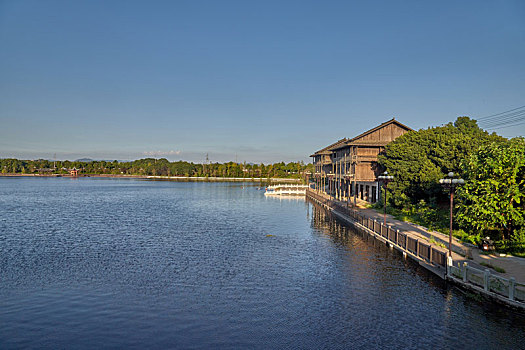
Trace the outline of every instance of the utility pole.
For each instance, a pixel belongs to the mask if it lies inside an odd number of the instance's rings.
[[[203,165],[203,174],[206,175],[208,167],[209,161],[208,153],[206,153],[206,157],[205,161]]]

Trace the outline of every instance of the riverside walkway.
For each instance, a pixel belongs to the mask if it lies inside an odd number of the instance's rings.
[[[514,277],[519,282],[525,283],[525,258],[510,256],[501,256],[496,253],[488,254],[483,252],[476,246],[469,244],[465,244],[453,237],[453,260],[456,262],[467,262],[472,266],[481,269],[488,268],[483,263],[496,267],[503,268],[505,272],[498,272],[491,267],[491,274],[499,275],[508,278]],[[442,244],[448,249],[448,244],[449,236],[440,232],[434,231],[430,231],[426,228],[422,226],[404,221],[398,220],[387,214],[386,219],[387,224],[405,232],[409,232],[429,240],[433,239]],[[385,215],[372,209],[366,207],[367,202],[358,200],[357,206],[363,215],[370,218],[382,221]]]
[[[470,289],[487,294],[508,303],[508,298],[516,298],[515,293],[519,294],[518,299],[524,299],[525,273],[525,259],[511,256],[502,256],[496,253],[486,254],[475,246],[463,243],[453,237],[452,248],[452,255],[453,265],[443,277],[449,279]],[[357,199],[355,207],[352,198],[351,202],[337,200],[323,193],[312,190],[308,190],[309,197],[317,201],[321,201],[326,206],[351,217],[357,212],[360,217],[373,220],[377,223],[383,223],[384,214],[366,207],[370,203]],[[429,230],[422,226],[396,219],[390,215],[386,215],[386,221],[387,227],[397,230],[421,242],[426,242],[434,248],[441,247],[448,251],[448,235],[438,232]],[[501,290],[497,290],[499,296],[492,292],[498,285]],[[525,304],[519,305],[511,301],[510,304],[522,308]],[[429,264],[425,264],[427,268],[438,274]],[[494,268],[503,268],[505,272],[497,272]],[[373,225],[371,231],[376,231]],[[500,298],[503,294],[507,298]]]

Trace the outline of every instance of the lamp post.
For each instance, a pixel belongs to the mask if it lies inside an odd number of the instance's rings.
[[[456,187],[465,183],[464,179],[458,178],[454,178],[454,172],[448,172],[448,178],[444,178],[439,180],[439,182],[443,187],[449,191],[450,195],[450,217],[449,240],[449,257],[452,258],[452,236],[453,214],[453,200]]]
[[[386,214],[387,196],[387,187],[389,182],[392,181],[393,181],[394,177],[390,175],[389,176],[387,171],[385,171],[382,175],[378,176],[378,180],[382,182],[383,182],[385,190],[384,203],[384,225],[386,228]]]

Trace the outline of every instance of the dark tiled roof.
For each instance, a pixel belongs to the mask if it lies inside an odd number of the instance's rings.
[[[340,146],[346,143],[346,142],[350,140],[346,138],[343,138],[328,146],[316,152],[312,155],[309,156],[312,157],[313,157],[317,155],[326,154],[330,154],[332,149],[338,148]]]

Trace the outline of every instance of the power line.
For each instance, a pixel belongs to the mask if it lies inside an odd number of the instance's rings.
[[[478,118],[478,121],[480,121],[488,119],[505,114],[509,113],[510,112],[517,111],[517,110],[525,108],[525,105],[513,109],[502,112],[487,116]]]
[[[479,124],[487,125],[498,124],[503,123],[510,122],[521,119],[525,116],[525,112],[523,112],[523,113],[511,116],[512,117],[505,118],[500,120],[496,120],[484,122],[483,121]]]
[[[479,118],[478,117],[478,122],[482,128],[493,130],[515,126],[525,124],[525,105],[519,107],[502,112]]]
[[[510,123],[517,122],[523,120],[525,120],[525,111],[521,113],[514,115],[510,117],[499,120],[496,120],[484,122],[480,122],[480,126],[481,125],[485,127],[491,127]]]
[[[525,110],[523,110],[521,111],[513,112],[508,114],[499,116],[496,118],[488,120],[481,120],[480,123],[487,123],[500,122],[516,118],[517,117],[519,117],[525,114]]]
[[[521,124],[525,123],[525,117],[518,120],[516,120],[504,123],[493,124],[489,126],[483,126],[483,128],[490,129],[497,129],[505,127],[521,125]]]
[[[525,124],[525,120],[521,122],[516,124],[506,125],[492,128],[490,129],[494,130],[510,127],[517,126]]]
[[[496,124],[489,126],[485,126],[482,128],[489,129],[497,129],[510,126],[516,126],[525,123],[525,118],[523,118],[523,119],[505,123]]]

